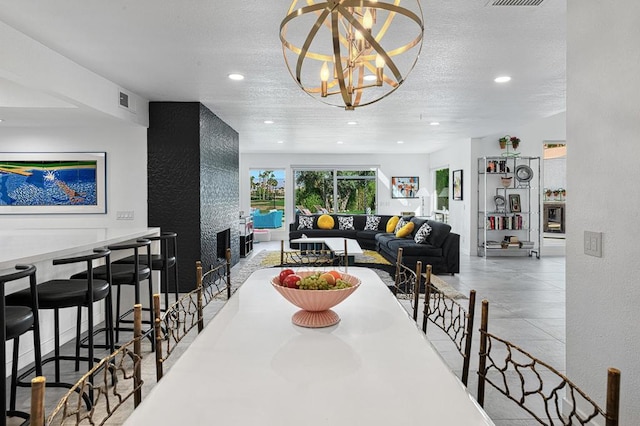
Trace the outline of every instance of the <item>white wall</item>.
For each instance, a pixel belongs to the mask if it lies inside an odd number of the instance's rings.
[[[241,154],[240,159],[240,209],[246,212],[250,211],[250,192],[249,169],[284,169],[286,174],[285,205],[285,228],[279,231],[272,232],[272,239],[288,239],[288,224],[293,221],[293,183],[291,173],[291,166],[364,166],[379,166],[378,197],[378,214],[398,214],[402,211],[414,211],[418,214],[421,207],[421,199],[391,199],[390,180],[392,176],[418,176],[420,180],[420,187],[426,186],[431,187],[428,155],[390,154],[372,154],[352,155],[328,154],[324,155],[314,154]]]
[[[121,125],[101,128],[88,127],[60,128],[0,128],[0,152],[106,152],[107,196],[107,214],[16,215],[0,215],[0,229],[33,228],[54,228],[77,227],[81,228],[104,227],[147,227],[147,147],[146,128],[132,125]],[[116,220],[116,211],[134,211],[134,220]]]
[[[450,189],[449,202],[449,214],[448,223],[452,226],[452,231],[460,235],[460,250],[461,254],[469,254],[470,240],[470,218],[472,211],[470,207],[476,204],[470,204],[471,193],[472,193],[471,181],[475,180],[475,176],[470,169],[471,159],[470,142],[456,143],[446,148],[430,154],[430,159],[431,169],[449,168],[449,185]],[[456,170],[463,170],[463,192],[462,200],[452,200],[453,185],[452,172]]]
[[[570,210],[570,225],[567,231],[567,348],[567,374],[601,403],[605,402],[606,369],[612,365],[622,371],[621,410],[620,425],[640,425],[640,328],[638,324],[640,300],[640,265],[638,261],[640,254],[640,193],[637,188],[638,167],[640,163],[640,104],[639,100],[640,41],[640,2],[633,0],[606,2],[598,0],[568,0],[567,171],[567,206]],[[584,255],[583,232],[588,231],[603,232],[603,256],[599,258]]]

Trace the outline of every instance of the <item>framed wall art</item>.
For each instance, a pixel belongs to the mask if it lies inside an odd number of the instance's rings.
[[[463,170],[456,170],[452,172],[453,192],[452,196],[453,200],[463,200]]]
[[[419,187],[419,177],[392,177],[391,180],[392,198],[417,198],[417,194]]]
[[[26,152],[24,153],[0,153],[0,214],[106,214],[106,152],[50,152],[44,153]]]
[[[521,208],[520,195],[518,194],[509,194],[508,197],[509,201],[510,211],[514,213],[518,213],[521,212]]]

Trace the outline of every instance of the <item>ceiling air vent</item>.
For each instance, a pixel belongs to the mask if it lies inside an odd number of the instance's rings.
[[[544,0],[490,0],[487,5],[490,6],[538,6],[542,4]]]
[[[136,112],[134,98],[131,96],[132,95],[121,89],[119,91],[119,99],[118,103],[119,107],[120,107],[134,113]]]

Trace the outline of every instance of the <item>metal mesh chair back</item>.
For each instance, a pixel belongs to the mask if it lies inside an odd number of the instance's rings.
[[[526,411],[542,425],[592,425],[595,419],[604,420],[606,426],[619,426],[620,370],[613,368],[608,369],[606,409],[603,409],[575,384],[554,368],[512,343],[488,332],[488,301],[482,300],[482,317],[480,331],[480,355],[478,375],[479,376],[477,398],[480,405],[484,405],[485,387],[487,383]],[[563,400],[569,403],[563,404]]]
[[[470,364],[475,307],[476,294],[475,290],[470,290],[469,301],[467,308],[463,307],[458,301],[446,295],[435,286],[432,282],[432,266],[427,264],[425,276],[425,297],[423,307],[423,316],[422,329],[426,334],[428,322],[431,322],[440,328],[452,341],[463,358],[463,365],[461,379],[463,384],[467,385]]]
[[[141,376],[141,365],[142,361],[141,348],[141,304],[136,304],[134,310],[134,338],[104,358],[78,380],[60,400],[54,409],[45,420],[44,407],[46,378],[39,376],[32,380],[31,425],[35,426],[95,424],[102,425],[121,407],[133,396],[133,403],[135,408],[141,401],[141,391],[143,383]],[[89,409],[85,404],[87,396],[91,402]]]
[[[397,298],[410,300],[413,320],[417,321],[422,276],[421,272],[422,268],[422,263],[418,260],[415,270],[410,268],[403,264],[402,259],[403,253],[403,249],[399,247],[396,262],[396,271],[394,285],[391,290]]]
[[[331,250],[310,248],[298,250],[284,250],[284,241],[281,241],[281,245],[280,266],[305,266],[312,267],[335,266],[346,264],[344,260],[346,256],[346,250],[344,256],[336,256]]]

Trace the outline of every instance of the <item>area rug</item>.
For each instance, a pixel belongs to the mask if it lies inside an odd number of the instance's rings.
[[[234,292],[255,270],[268,267],[274,267],[279,265],[280,259],[280,252],[271,250],[262,250],[247,260],[243,261],[232,270],[231,277],[232,291]],[[354,260],[355,262],[353,266],[366,267],[372,269],[381,279],[388,286],[394,286],[394,281],[395,267],[377,252],[370,250],[363,250],[363,254],[356,255]],[[463,299],[467,298],[466,296],[455,289],[439,277],[432,275],[432,283],[449,297],[457,299]]]

